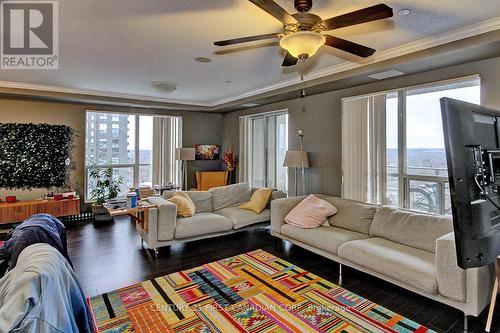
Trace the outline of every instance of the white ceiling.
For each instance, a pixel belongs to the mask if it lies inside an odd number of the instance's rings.
[[[213,45],[213,41],[281,31],[282,25],[277,20],[246,0],[84,0],[60,0],[59,4],[60,18],[60,68],[56,70],[0,70],[0,80],[92,91],[132,95],[182,101],[186,103],[215,103],[243,95],[299,77],[296,68],[281,69],[282,56],[279,46],[261,46],[267,42],[248,43],[246,49],[220,55],[216,51],[231,50],[235,47],[218,48]],[[331,34],[383,51],[428,37],[434,36],[491,19],[500,17],[500,0],[495,0],[315,0],[312,12],[325,19],[337,15],[383,2],[394,8],[395,12],[403,8],[410,8],[413,12],[405,17],[396,15],[390,20],[374,22],[334,31]],[[339,51],[325,47],[304,66],[312,74],[332,67],[361,61]],[[177,84],[178,90],[168,93],[158,92],[148,84],[152,81],[165,81]],[[290,12],[294,13],[293,0],[276,0],[280,5]],[[200,56],[212,58],[212,63],[198,63],[193,59]]]

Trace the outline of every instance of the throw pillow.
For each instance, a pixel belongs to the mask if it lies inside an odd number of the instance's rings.
[[[196,210],[195,206],[193,202],[189,196],[186,193],[182,192],[178,192],[171,198],[167,200],[173,203],[177,206],[177,215],[180,217],[190,217],[194,215]]]
[[[289,224],[300,228],[309,229],[316,228],[324,224],[327,218],[337,213],[337,208],[328,202],[313,195],[310,195],[302,201],[288,213],[284,220]]]
[[[273,189],[262,188],[264,189],[257,189],[252,195],[249,201],[239,206],[239,208],[244,209],[251,210],[259,214],[264,210],[268,203],[271,197]]]

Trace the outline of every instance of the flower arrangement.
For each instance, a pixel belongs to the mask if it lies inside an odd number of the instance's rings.
[[[238,155],[232,152],[231,148],[229,148],[229,150],[224,153],[223,158],[223,162],[225,163],[226,167],[229,172],[233,172],[236,168],[238,163]]]

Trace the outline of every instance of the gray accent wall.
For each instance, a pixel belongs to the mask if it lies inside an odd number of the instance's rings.
[[[359,86],[324,93],[320,94],[227,113],[223,115],[222,138],[222,145],[233,148],[234,152],[239,152],[239,116],[284,109],[288,109],[289,115],[289,149],[298,149],[297,130],[302,128],[305,136],[304,140],[305,150],[310,151],[311,168],[306,171],[309,193],[321,193],[333,195],[340,195],[341,191],[341,98],[372,93],[466,76],[476,74],[481,75],[481,105],[489,106],[500,110],[500,57],[492,58],[410,75],[385,80]],[[289,172],[289,189],[294,187],[293,172]]]

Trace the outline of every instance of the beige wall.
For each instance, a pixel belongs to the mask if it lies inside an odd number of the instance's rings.
[[[89,109],[98,110],[115,110],[139,113],[149,113],[179,115],[183,117],[183,146],[190,147],[197,143],[206,143],[221,144],[221,135],[222,115],[196,112],[169,112],[152,110],[102,107],[94,105],[87,105],[66,103],[33,101],[0,98],[0,122],[5,123],[9,122],[62,124],[70,126],[76,130],[75,147],[72,159],[75,163],[76,168],[71,173],[71,183],[81,196],[84,192],[84,176],[85,150],[84,146],[85,134],[85,110]],[[47,193],[47,189],[19,190],[11,190],[0,188],[0,199],[11,194],[18,196],[19,200],[31,200]],[[205,165],[201,161],[196,164],[196,169],[212,168],[213,161]],[[190,184],[194,184],[194,175],[190,174]]]
[[[238,117],[244,115],[288,108],[289,114],[289,149],[299,148],[296,133],[298,129],[303,129],[305,136],[305,150],[309,151],[312,168],[307,170],[308,189],[310,193],[322,193],[334,195],[340,195],[341,189],[341,98],[421,84],[475,74],[480,74],[482,82],[481,91],[481,104],[500,109],[500,57],[493,58],[427,72],[400,77],[351,88],[329,92],[300,99],[295,99],[229,113],[223,116],[223,126],[222,143],[233,147],[235,151],[239,150],[239,140]],[[292,173],[289,174],[289,189],[294,187]]]

